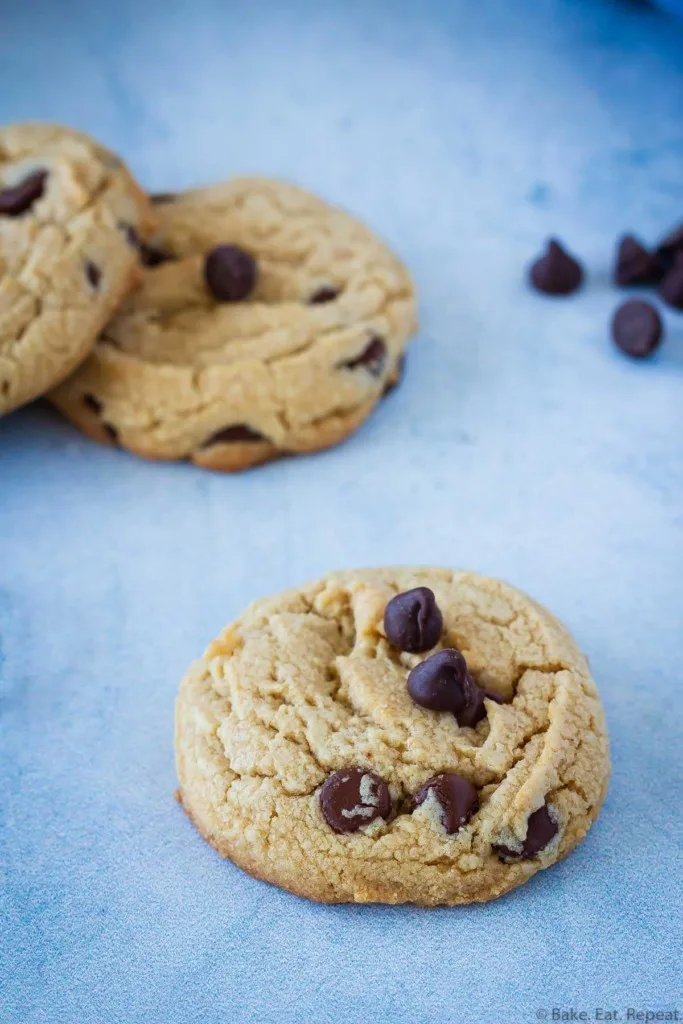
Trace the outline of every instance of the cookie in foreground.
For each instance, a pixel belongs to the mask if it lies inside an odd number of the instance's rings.
[[[87,362],[50,396],[59,409],[91,437],[153,459],[189,459],[199,466],[234,472],[287,453],[309,452],[336,444],[356,429],[398,377],[402,353],[416,323],[414,287],[406,270],[390,250],[357,220],[299,188],[278,181],[247,178],[181,194],[156,196],[159,230],[152,243],[143,249],[143,284],[105,330]]]
[[[584,656],[561,624],[536,602],[506,583],[465,571],[399,568],[340,572],[283,594],[257,601],[216,639],[182,681],[176,707],[175,748],[182,806],[207,841],[250,874],[310,899],[328,902],[372,902],[450,905],[494,899],[566,856],[583,838],[598,815],[609,779],[609,749],[603,710]]]
[[[30,123],[0,127],[0,416],[22,405],[59,383],[84,359],[95,343],[100,331],[139,279],[139,246],[155,224],[150,204],[118,157],[83,134],[57,125]]]

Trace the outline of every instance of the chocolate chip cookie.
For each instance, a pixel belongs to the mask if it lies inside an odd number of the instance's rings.
[[[141,287],[107,327],[87,362],[50,396],[56,405],[84,431],[101,442],[116,443],[142,456],[160,459],[189,459],[200,466],[229,471],[242,469],[286,452],[306,452],[338,443],[358,426],[397,377],[404,347],[415,326],[415,297],[410,277],[398,259],[358,221],[294,186],[271,180],[241,179],[179,195],[161,195],[154,200],[160,228],[152,243],[143,247],[144,279]]]
[[[65,378],[93,347],[99,332],[138,279],[139,245],[154,223],[150,204],[119,159],[83,134],[54,125],[18,124],[0,128],[0,416],[32,399]]]
[[[223,855],[257,877],[314,900],[450,905],[496,898],[565,856],[582,840],[599,813],[609,778],[609,749],[603,711],[584,656],[559,622],[536,602],[505,583],[467,572],[435,569],[382,569],[340,573],[254,604],[213,643],[182,681],[177,703],[175,747],[182,805],[204,837]]]

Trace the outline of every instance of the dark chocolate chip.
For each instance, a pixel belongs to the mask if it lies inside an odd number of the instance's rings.
[[[662,281],[658,290],[659,294],[667,304],[679,310],[683,310],[683,249],[676,252],[674,264]]]
[[[159,205],[175,201],[177,197],[177,193],[164,192],[166,193],[156,193],[151,195],[150,199],[153,205]]]
[[[629,300],[619,307],[613,317],[611,329],[614,342],[624,353],[635,358],[642,358],[651,354],[659,346],[662,336],[662,322],[658,311],[650,304],[640,300]]]
[[[310,304],[323,304],[335,300],[339,294],[339,289],[333,286],[323,285],[315,292],[311,296],[308,300]]]
[[[618,245],[614,273],[615,284],[623,287],[655,284],[661,279],[663,271],[658,255],[649,251],[633,235],[625,235],[620,240]]]
[[[369,341],[359,355],[347,361],[339,363],[337,367],[354,370],[358,367],[364,367],[373,376],[377,377],[381,375],[386,361],[387,351],[386,346],[382,338],[375,334]]]
[[[397,595],[387,603],[384,614],[384,627],[387,638],[393,645],[401,650],[415,653],[427,651],[435,646],[441,637],[443,628],[443,618],[432,590],[426,587],[418,587]]]
[[[256,262],[250,254],[233,245],[219,245],[208,253],[205,260],[204,273],[206,285],[214,297],[219,301],[235,302],[246,298],[253,289],[256,281],[257,271]]]
[[[5,188],[0,191],[0,215],[15,217],[24,213],[43,195],[48,174],[47,170],[39,170],[29,175],[15,186]]]
[[[374,772],[360,767],[350,767],[333,773],[327,778],[320,791],[320,803],[323,816],[332,829],[338,833],[351,833],[369,824],[378,817],[386,818],[391,810],[391,799],[387,783]]]
[[[0,386],[0,392],[5,396],[9,394],[10,390],[10,382],[7,380],[3,380]]]
[[[83,395],[83,402],[86,407],[91,410],[94,414],[98,415],[102,412],[103,404],[96,396],[90,393],[88,393]]]
[[[416,793],[413,802],[413,808],[419,807],[432,792],[441,806],[443,827],[448,834],[455,834],[469,820],[478,808],[478,794],[474,786],[467,780],[453,773],[443,773],[430,778]]]
[[[173,260],[174,256],[169,252],[158,246],[140,243],[139,247],[141,264],[146,267],[151,268]]]
[[[557,295],[564,295],[572,293],[579,288],[583,279],[583,271],[581,265],[565,251],[556,239],[550,239],[547,246],[546,252],[533,263],[529,272],[530,282],[534,288],[546,294]]]
[[[456,648],[451,648],[439,652],[429,657],[413,668],[408,677],[407,683],[409,695],[417,704],[430,710],[459,712],[465,707],[467,680],[467,665],[464,657]]]
[[[118,444],[119,438],[118,430],[112,425],[106,422],[102,422],[102,426],[105,432],[113,444]]]
[[[529,859],[534,857],[546,847],[558,832],[558,824],[550,815],[546,804],[529,816],[527,826],[527,834],[520,852],[515,851],[503,845],[494,846],[494,850],[503,859],[514,860]]]
[[[468,672],[466,683],[466,698],[464,707],[455,715],[459,725],[464,726],[473,727],[486,716],[486,710],[484,702],[486,695],[485,691],[478,686],[474,681],[471,675]]]
[[[202,443],[201,447],[205,448],[218,443],[251,442],[268,442],[268,438],[244,424],[238,424],[219,430]]]
[[[407,682],[409,695],[419,705],[431,710],[452,712],[460,726],[473,726],[487,714],[484,701],[487,694],[474,681],[468,672],[466,662],[461,652],[454,648],[449,648],[432,655],[414,667],[409,674]]]
[[[88,260],[85,265],[86,275],[89,282],[92,287],[97,290],[102,276],[100,268],[92,261]]]
[[[680,224],[665,236],[660,242],[656,251],[659,258],[663,265],[664,269],[670,269],[674,262],[676,254],[683,251],[683,224]]]

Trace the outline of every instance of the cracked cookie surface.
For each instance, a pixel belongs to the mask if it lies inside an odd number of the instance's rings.
[[[47,391],[67,376],[92,348],[102,327],[137,281],[139,258],[137,242],[151,230],[153,218],[150,204],[119,159],[81,133],[51,124],[15,124],[0,128],[0,416]]]
[[[609,748],[602,706],[584,656],[559,622],[536,602],[507,584],[469,572],[402,568],[342,572],[254,604],[215,640],[182,680],[176,708],[175,749],[182,805],[201,833],[218,851],[255,876],[314,900],[448,905],[493,899],[566,855],[580,842],[599,813],[609,778]],[[503,702],[486,699],[486,716],[473,727],[460,727],[453,713],[427,710],[411,701],[406,683],[410,669],[430,655],[450,646],[460,650],[476,683]],[[443,615],[443,636],[430,653],[412,654],[398,650],[386,638],[382,617],[389,599],[414,587],[430,587]],[[453,834],[447,832],[438,802],[441,773],[455,773],[472,794],[467,801],[468,821]],[[341,835],[320,798],[325,787],[356,786],[356,806],[340,814],[353,815],[354,831]],[[530,815],[545,815],[555,835],[535,856],[522,857]],[[386,782],[392,810],[383,818],[370,795]]]
[[[415,298],[410,276],[396,257],[357,220],[294,186],[266,179],[236,179],[226,183],[173,196],[161,196],[154,202],[160,228],[148,253],[142,286],[107,327],[86,364],[49,397],[65,414],[90,436],[107,443],[116,442],[142,456],[161,459],[190,459],[198,465],[221,470],[240,470],[286,452],[306,452],[336,444],[357,428],[398,375],[402,353],[415,325]],[[217,246],[235,247],[256,261],[255,283],[239,302],[217,298],[208,285],[218,277],[207,258]]]

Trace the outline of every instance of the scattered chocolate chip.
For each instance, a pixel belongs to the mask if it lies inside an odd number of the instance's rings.
[[[91,410],[94,414],[98,415],[102,412],[103,404],[97,397],[90,393],[88,393],[83,395],[83,402],[86,407]]]
[[[118,444],[119,438],[118,430],[112,425],[106,422],[102,422],[102,426],[104,430],[113,444]]]
[[[649,303],[639,300],[629,300],[620,306],[613,317],[611,330],[614,342],[623,352],[635,358],[642,358],[651,354],[659,345],[662,335],[662,322],[658,311]]]
[[[384,627],[387,638],[393,645],[401,650],[414,653],[427,651],[435,646],[441,637],[443,629],[443,618],[432,590],[426,587],[417,587],[394,597],[387,603],[384,614]]]
[[[28,176],[16,185],[0,190],[0,215],[15,217],[24,213],[43,195],[48,174],[47,170],[38,170]]]
[[[249,442],[267,442],[269,439],[257,431],[244,424],[238,424],[223,429],[213,434],[206,440],[202,443],[201,447],[205,448],[218,443]]]
[[[323,304],[335,300],[339,294],[339,289],[333,286],[323,285],[315,292],[311,296],[308,300],[310,304]]]
[[[442,773],[431,778],[418,790],[413,800],[413,808],[420,806],[432,792],[442,808],[442,823],[445,830],[448,834],[453,834],[459,831],[473,815],[478,807],[478,794],[474,786],[467,780],[453,773]]]
[[[155,205],[159,205],[172,202],[177,198],[177,193],[164,192],[166,193],[155,193],[150,196],[150,201]]]
[[[92,261],[88,260],[85,265],[86,275],[90,284],[94,289],[98,288],[102,276],[100,268]]]
[[[658,245],[656,251],[665,270],[671,268],[675,260],[676,254],[683,251],[683,224],[680,224],[665,236]]]
[[[342,362],[338,364],[338,368],[350,369],[352,370],[358,367],[365,367],[371,375],[376,377],[380,376],[386,362],[387,350],[383,339],[375,335],[369,341],[359,355],[347,361]]]
[[[501,859],[516,860],[533,858],[546,847],[558,832],[558,825],[550,815],[546,804],[529,816],[527,827],[527,834],[520,852],[515,851],[503,845],[494,846],[494,849]]]
[[[391,799],[387,783],[373,771],[359,767],[352,767],[331,773],[320,790],[320,803],[323,816],[332,829],[338,833],[351,833],[369,824],[378,817],[387,818],[391,808]]]
[[[579,288],[583,279],[583,271],[581,265],[565,251],[557,240],[550,239],[547,246],[546,252],[533,263],[529,272],[530,281],[533,287],[544,293],[554,295],[564,295],[572,293]]]
[[[674,264],[662,281],[658,290],[659,294],[665,302],[676,309],[683,310],[683,249],[676,252]]]
[[[633,235],[623,235],[618,244],[614,274],[614,281],[616,285],[623,287],[655,284],[661,279],[663,270],[657,254],[649,251]]]
[[[452,712],[460,726],[473,726],[486,715],[484,700],[487,695],[474,681],[468,672],[466,662],[461,652],[454,648],[449,648],[432,655],[414,667],[409,674],[407,684],[409,694],[415,703],[430,710]]]
[[[158,246],[150,245],[146,243],[140,243],[139,247],[141,264],[146,267],[151,268],[173,260],[174,256],[169,252]]]
[[[3,380],[0,386],[0,392],[5,396],[9,394],[10,388],[10,382],[7,380]]]
[[[237,302],[247,297],[254,287],[257,274],[256,262],[250,254],[233,245],[219,245],[208,253],[205,260],[204,275],[206,284],[213,296],[219,301]]]

